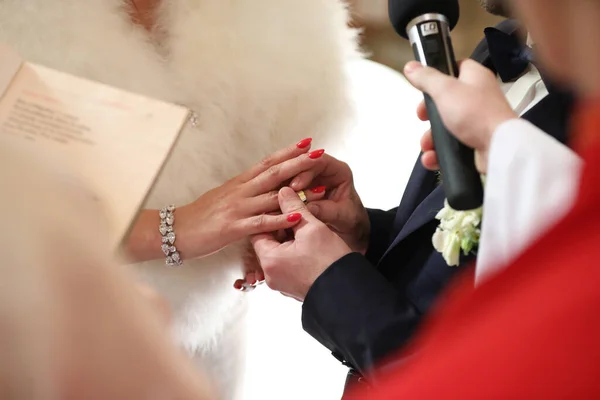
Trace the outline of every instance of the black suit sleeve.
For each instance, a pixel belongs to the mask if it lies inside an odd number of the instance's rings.
[[[303,306],[302,318],[303,328],[311,335],[330,350],[337,358],[366,376],[375,363],[388,356],[403,345],[410,338],[420,319],[420,315],[415,306],[399,291],[364,257],[358,253],[352,253],[338,260],[318,278],[306,296]]]
[[[391,238],[391,234],[397,209],[396,207],[394,209],[387,211],[371,209],[366,209],[369,216],[370,224],[369,246],[365,256],[369,262],[376,265],[379,260],[387,249]]]

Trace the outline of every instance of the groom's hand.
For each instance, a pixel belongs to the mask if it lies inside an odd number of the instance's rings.
[[[281,210],[285,213],[300,213],[303,219],[293,228],[294,238],[282,243],[272,234],[264,234],[253,236],[251,240],[265,275],[267,285],[272,289],[297,300],[302,301],[315,281],[330,265],[343,256],[352,252],[340,237],[310,213],[295,191],[287,187],[280,190],[279,199]]]
[[[328,188],[325,197],[321,200],[312,201],[308,202],[307,207],[311,214],[327,225],[342,238],[353,251],[365,254],[369,243],[370,223],[367,212],[354,186],[352,171],[347,164],[331,156],[325,154],[320,164],[309,170],[302,173],[291,181],[290,187],[295,190],[303,190],[308,187],[314,186]]]

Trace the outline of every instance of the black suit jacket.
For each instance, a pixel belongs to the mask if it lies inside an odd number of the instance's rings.
[[[465,256],[461,261],[461,267],[449,267],[432,245],[431,238],[438,224],[434,217],[443,206],[445,196],[443,184],[439,184],[437,175],[424,169],[417,161],[398,208],[389,211],[369,210],[371,229],[370,245],[366,256],[355,253],[346,256],[336,262],[318,278],[307,295],[303,307],[302,320],[304,329],[332,352],[334,356],[354,370],[370,379],[376,378],[369,375],[371,367],[407,343],[423,317],[434,305],[438,296],[448,283],[471,259]],[[564,143],[572,101],[570,96],[557,92],[552,92],[527,113],[523,117]],[[491,68],[486,44],[483,41],[473,53],[472,58]],[[513,21],[505,21],[497,27],[511,34],[518,28]]]

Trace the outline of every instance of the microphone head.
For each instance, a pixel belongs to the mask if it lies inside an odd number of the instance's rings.
[[[450,30],[455,27],[459,18],[459,0],[388,0],[388,8],[390,20],[394,28],[398,34],[408,40],[406,29],[408,25],[413,19],[425,14],[434,13],[443,15],[448,19]]]

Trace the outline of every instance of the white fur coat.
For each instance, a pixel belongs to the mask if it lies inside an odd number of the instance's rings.
[[[347,28],[347,12],[340,0],[163,0],[159,10],[159,24],[166,35],[158,46],[143,28],[133,25],[124,8],[124,0],[0,0],[0,41],[7,43],[28,60],[133,91],[187,106],[199,115],[199,125],[186,128],[149,198],[147,207],[158,208],[168,204],[184,205],[248,167],[275,150],[308,136],[315,138],[315,144],[323,143],[326,135],[341,135],[351,114],[344,64],[348,58],[356,56],[354,32]],[[164,294],[174,307],[176,319],[175,334],[178,341],[204,364],[221,382],[225,398],[234,398],[243,363],[244,294],[233,291],[232,283],[241,276],[239,247],[233,246],[218,254],[199,260],[187,260],[181,269],[166,268],[162,259],[137,266],[141,276]]]

